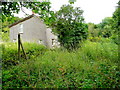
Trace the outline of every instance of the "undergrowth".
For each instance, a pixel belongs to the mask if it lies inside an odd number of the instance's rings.
[[[2,64],[3,68],[7,68],[11,66],[16,65],[25,60],[25,55],[23,53],[22,48],[20,51],[20,55],[21,57],[19,62],[18,57],[18,47],[17,43],[3,43],[5,44],[1,44],[2,50]],[[27,59],[33,59],[40,55],[44,54],[44,53],[47,49],[45,46],[34,43],[29,43],[25,42],[27,43],[23,43],[24,50],[26,54]]]
[[[3,69],[3,84],[2,82],[3,88],[66,88],[72,88],[76,87],[81,88],[120,88],[120,72],[118,66],[118,45],[117,45],[113,43],[103,43],[87,41],[83,43],[79,49],[75,51],[69,52],[67,50],[59,48],[58,49],[48,50],[45,51],[44,54],[38,56],[38,57],[30,59],[16,66],[14,66],[9,69]],[[32,46],[31,49],[33,48]]]

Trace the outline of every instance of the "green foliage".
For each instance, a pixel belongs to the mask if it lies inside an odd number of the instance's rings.
[[[2,2],[2,15],[5,16],[9,17],[10,16],[14,14],[12,13],[18,13],[20,11],[20,7],[18,2]]]
[[[21,10],[19,9],[23,9],[21,8],[24,7],[31,9],[36,13],[38,13],[39,10],[41,10],[41,16],[43,13],[43,17],[45,13],[42,12],[49,11],[50,7],[49,3],[50,5],[50,2],[3,2],[2,5],[2,12],[3,10],[2,15],[5,16],[15,16],[12,14],[17,13]]]
[[[82,47],[75,51],[71,52],[69,52],[65,49],[61,50],[61,48],[53,50],[49,50],[45,52],[42,56],[38,56],[37,58],[31,59],[23,63],[8,70],[3,69],[3,73],[2,77],[3,83],[2,82],[3,88],[3,89],[8,88],[69,88],[76,88],[74,87],[83,88],[120,88],[120,72],[118,69],[117,63],[118,59],[117,49],[117,45],[113,43],[105,43],[91,42],[87,41],[82,44]]]
[[[49,26],[51,25],[51,21],[52,23],[55,19],[54,20],[55,16],[54,18],[54,12],[50,10],[51,6],[49,5],[52,3],[48,2],[25,2],[20,4],[22,5],[20,6],[23,6],[27,8],[32,9],[33,12],[39,14],[41,19],[45,21],[44,22]]]
[[[101,37],[95,37],[89,36],[88,39],[89,40],[92,42],[101,42]]]
[[[24,7],[28,9],[31,9],[34,13],[39,14],[41,19],[45,21],[44,22],[49,26],[51,25],[51,21],[52,22],[55,20],[54,13],[53,11],[50,11],[51,5],[50,7],[50,2],[3,2],[2,5],[2,21],[4,21],[5,17],[15,16],[14,15],[14,13],[18,13],[20,10],[21,9],[26,15],[26,13],[22,8]]]
[[[88,39],[89,40],[92,42],[96,42],[107,43],[111,43],[109,42],[114,43],[119,45],[120,43],[118,35],[114,34],[112,36],[108,38],[98,37],[97,36],[95,37],[89,36]]]
[[[9,27],[8,26],[13,23],[19,20],[21,20],[21,19],[17,17],[11,17],[13,16],[9,17],[4,17],[4,19],[2,23],[2,27],[0,29],[0,35],[2,40],[0,40],[6,42],[9,41]]]
[[[90,38],[91,37],[98,37],[99,36],[99,32],[100,32],[97,28],[99,27],[93,23],[88,23],[88,30],[89,34],[88,32]]]
[[[97,25],[99,31],[99,35],[101,35],[103,37],[107,38],[111,36],[114,31],[112,28],[113,20],[113,18],[109,17],[107,17],[103,19],[101,23]]]
[[[119,44],[119,37],[118,33],[115,33],[115,27],[113,31],[112,29],[112,25],[113,19],[111,18],[106,18],[102,20],[104,21],[103,22],[99,24],[96,25],[92,23],[88,23],[88,27],[89,35],[87,39],[93,42],[103,42],[101,43],[105,42],[103,43],[107,42],[105,43],[109,42],[112,42],[116,44]]]
[[[103,19],[102,22],[96,25],[92,23],[88,23],[88,27],[89,35],[88,40],[95,42],[113,42],[117,44],[119,44],[118,35],[116,34],[118,34],[115,29],[114,27],[113,29],[113,26],[114,18],[110,17],[107,17]]]
[[[78,8],[73,8],[71,5],[63,6],[61,8],[56,14],[52,11],[50,11],[50,2],[24,2],[18,3],[20,2],[10,3],[6,2],[2,4],[3,11],[2,15],[3,23],[2,32],[4,37],[4,41],[8,40],[7,36],[9,31],[9,28],[6,27],[7,25],[12,23],[19,19],[19,18],[8,17],[11,16],[15,13],[19,12],[21,7],[25,7],[33,10],[33,12],[38,13],[48,26],[52,26],[54,30],[54,33],[58,35],[59,41],[66,49],[62,47],[58,49],[53,49],[49,50],[44,46],[33,43],[25,43],[23,44],[28,60],[25,60],[22,50],[21,52],[21,59],[22,60],[18,61],[17,43],[6,43],[0,44],[2,48],[2,61],[2,67],[3,65],[2,74],[2,81],[3,89],[8,88],[63,88],[67,87],[72,88],[76,87],[81,88],[120,88],[120,63],[118,60],[119,56],[118,55],[118,43],[119,45],[118,36],[114,31],[115,28],[116,32],[119,28],[119,8],[117,8],[112,18],[105,18],[101,23],[97,25],[93,24],[88,24],[89,34],[88,39],[91,41],[87,41],[80,43],[83,40],[87,38],[88,31],[87,30],[87,25],[83,23],[84,20],[82,16],[83,11]],[[77,48],[80,44],[81,48],[76,49],[76,51],[69,52],[67,49],[70,49]],[[111,29],[112,25],[115,27]],[[113,23],[111,23],[114,22],[114,26]]]
[[[19,61],[18,60],[18,54],[17,43],[3,43],[5,44],[1,44],[2,50],[2,60],[3,66],[2,64],[3,68],[7,68],[11,66],[19,64],[20,62],[24,60],[25,60],[25,57],[21,49],[21,61]],[[23,43],[23,46],[26,53],[27,59],[31,59],[37,57],[39,55],[45,54],[43,53],[47,50],[43,45],[39,45],[34,43]]]
[[[86,45],[82,44],[84,45],[83,48],[83,52],[81,53],[85,53],[83,54],[88,55],[88,58],[91,58],[93,60],[97,60],[98,59],[99,61],[99,58],[108,59],[112,61],[110,62],[114,61],[117,62],[118,60],[118,45],[114,44],[116,43],[107,42],[109,43],[103,42],[105,43],[101,42],[92,42],[88,41],[85,43],[90,43],[88,44],[84,44]]]
[[[119,36],[115,34],[113,34],[110,38],[113,42],[119,45],[120,43]]]
[[[25,13],[22,8],[25,7],[28,9],[30,9],[34,12],[38,14],[39,14],[41,19],[44,20],[45,23],[49,26],[51,26],[51,23],[56,20],[55,19],[54,15],[55,15],[53,11],[50,11],[51,5],[50,7],[50,2],[3,2],[2,5],[2,19],[1,17],[2,21],[2,28],[0,28],[0,31],[3,31],[1,32],[0,33],[2,38],[2,41],[9,41],[9,30],[8,26],[11,24],[12,24],[17,21],[21,19],[17,17],[14,17],[14,13],[18,13],[20,10],[20,9]]]
[[[107,17],[102,20],[102,22],[96,25],[92,23],[88,23],[89,37],[96,38],[96,37],[100,37],[109,38],[110,36],[110,39],[113,39],[113,41],[116,43],[118,43],[117,39],[118,41],[119,30],[120,32],[119,28],[120,30],[120,7],[119,9],[120,5],[120,0],[118,3],[118,6],[113,14],[113,16],[111,17]],[[113,38],[117,38],[115,39],[114,39]]]
[[[69,0],[70,5],[71,4],[75,4],[73,3],[76,2],[76,0]]]
[[[98,24],[99,28],[103,29],[104,28],[110,28],[112,23],[113,23],[113,18],[111,17],[106,17],[106,19],[105,17],[99,25]],[[105,26],[108,25],[110,27]]]
[[[119,0],[117,8],[113,14],[113,21],[114,19],[113,24],[113,28],[114,28],[116,33],[120,33],[120,2]]]
[[[77,48],[79,46],[79,42],[87,38],[87,24],[84,24],[83,22],[84,20],[82,16],[83,11],[78,7],[76,8],[74,8],[70,5],[63,5],[59,11],[57,12],[56,13],[56,21],[54,23],[54,27],[53,25],[54,31],[53,29],[54,33],[56,33],[58,36],[58,41],[60,42],[61,46],[62,46],[70,50],[73,49]]]

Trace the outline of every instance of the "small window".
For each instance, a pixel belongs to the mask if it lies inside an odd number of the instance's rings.
[[[56,44],[56,39],[52,39],[52,46],[55,46]]]
[[[41,40],[38,41],[39,44],[43,44],[43,41]]]
[[[13,39],[13,42],[16,42],[16,39]]]
[[[52,46],[54,43],[54,39],[52,39]]]

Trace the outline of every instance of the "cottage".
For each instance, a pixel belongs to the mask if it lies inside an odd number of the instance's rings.
[[[53,34],[51,29],[49,28],[47,28],[47,27],[42,20],[39,20],[41,19],[37,16],[35,15],[31,15],[27,17],[17,22],[16,22],[9,26],[10,28],[10,39],[12,42],[16,42],[18,37],[18,33],[20,32],[21,34],[22,42],[33,42],[37,43],[42,44],[50,48],[54,47],[55,46],[59,46],[59,44],[57,40],[57,36]]]

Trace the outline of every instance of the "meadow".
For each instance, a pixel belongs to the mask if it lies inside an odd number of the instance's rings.
[[[118,61],[118,45],[112,42],[92,42],[88,40],[82,43],[80,48],[76,50],[72,51],[69,51],[64,48],[60,47],[62,48],[49,49],[44,46],[33,43],[24,43],[23,45],[25,49],[28,59],[26,61],[21,53],[21,57],[22,57],[20,61],[17,60],[17,43],[9,43],[1,44],[3,48],[3,52],[2,56],[3,60],[2,69],[3,67],[2,74],[2,85],[3,89],[6,88],[72,88],[76,87],[81,88],[120,88],[120,69],[118,66],[119,62]]]

